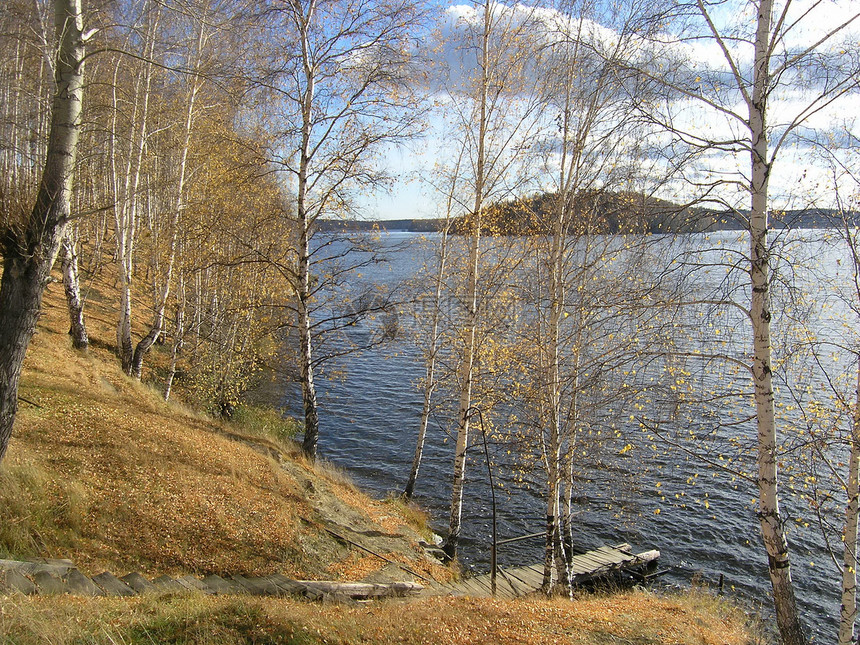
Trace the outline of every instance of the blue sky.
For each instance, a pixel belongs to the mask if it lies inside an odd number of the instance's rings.
[[[407,146],[388,150],[383,161],[397,178],[391,189],[361,199],[360,212],[367,219],[423,218],[441,216],[440,198],[431,185],[434,169],[451,157],[450,141],[452,137],[445,120],[444,108],[428,117],[425,134]],[[831,197],[834,186],[833,173],[818,162],[811,148],[798,138],[787,143],[774,169],[772,188],[775,207],[799,207],[814,198],[820,202]],[[805,16],[786,35],[780,44],[789,55],[817,42],[836,26],[850,20],[860,11],[860,4],[854,0],[834,0],[817,3],[812,0],[795,0],[790,3],[787,24],[800,15]],[[700,101],[680,98],[671,105],[677,123],[690,131],[716,138],[724,138],[744,132],[737,122]],[[689,74],[704,78],[715,78],[729,73],[729,66],[720,45],[712,38],[665,45],[666,51],[673,50],[687,57]],[[816,88],[815,77],[802,80],[804,84],[788,84],[772,95],[770,112],[772,125],[788,124],[809,105]],[[853,119],[860,97],[855,93],[821,107],[807,118],[807,124],[818,131],[839,131],[857,133]],[[440,58],[452,60],[451,52],[457,48],[458,29],[450,27],[474,11],[470,5],[461,3],[436,3],[433,8],[449,38],[437,46],[444,48]],[[696,172],[701,176],[732,175],[742,180],[750,161],[747,153],[735,154],[713,153],[705,158]],[[727,23],[719,26],[724,32],[743,37],[754,25],[754,16],[747,2],[734,2],[726,5],[713,19]],[[860,20],[855,20],[833,44],[832,53],[846,61],[855,56],[860,45]],[[721,87],[710,94],[703,88],[702,96],[719,97],[724,107],[744,116],[746,108],[737,91],[733,97]],[[750,66],[752,48],[739,39],[725,40],[730,53],[739,64]],[[663,197],[686,199],[691,193],[684,182],[675,182],[663,190]],[[613,39],[613,29],[605,28],[599,32],[601,38]],[[520,4],[513,11],[532,10],[531,6]],[[798,133],[812,135],[812,129],[803,127]],[[668,31],[666,41],[678,35]],[[742,204],[744,197],[739,194],[735,197]],[[784,5],[778,2],[777,15]],[[552,10],[541,9],[548,16]]]

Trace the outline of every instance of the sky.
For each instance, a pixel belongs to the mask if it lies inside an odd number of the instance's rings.
[[[437,38],[426,39],[423,44],[435,60],[446,61],[447,70],[438,69],[430,74],[448,74],[447,83],[430,81],[427,96],[440,104],[427,118],[423,135],[405,146],[387,149],[383,162],[396,178],[389,190],[380,190],[363,198],[358,209],[364,219],[434,218],[442,215],[440,195],[433,188],[434,171],[453,157],[451,142],[456,138],[450,118],[450,102],[459,90],[457,73],[450,75],[465,41],[469,21],[477,18],[473,6],[461,3],[441,4],[438,8]],[[815,132],[839,132],[860,135],[853,120],[860,97],[856,91],[830,103],[815,103],[823,78],[821,71],[807,67],[802,74],[786,73],[770,100],[771,142],[775,142],[798,115],[805,115],[804,125],[793,132],[802,136],[787,139],[774,166],[771,184],[774,207],[803,207],[814,201],[819,204],[833,202],[834,174],[807,141]],[[670,28],[657,34],[659,44],[640,42],[642,58],[665,57],[667,66],[679,57],[686,60],[677,77],[696,89],[699,96],[743,117],[747,114],[742,95],[731,89],[731,67],[715,38],[680,39],[681,35],[701,34],[702,22],[685,32]],[[850,21],[860,13],[860,4],[854,0],[794,0],[789,6],[784,24],[791,26],[779,42],[777,54],[789,57],[814,45],[839,25],[852,22],[837,35],[819,48],[840,65],[856,62],[860,48],[860,18]],[[677,96],[666,104],[672,113],[675,125],[689,132],[721,140],[744,133],[742,123],[696,98]],[[712,18],[726,39],[723,43],[743,73],[751,67],[753,49],[741,37],[751,35],[755,17],[748,3],[730,0]],[[687,172],[694,179],[729,175],[744,180],[749,164],[749,153],[729,154],[714,151]],[[593,15],[592,37],[608,45],[620,36],[611,26]],[[685,201],[693,195],[687,182],[675,180],[662,189],[661,196]],[[566,18],[558,13],[542,7],[538,16],[548,25]],[[520,4],[502,11],[534,14],[532,5]],[[836,153],[844,163],[854,162],[850,153]],[[727,196],[743,206],[743,193]],[[785,3],[777,2],[776,15],[780,15]],[[846,183],[840,189],[851,192]],[[805,116],[810,106],[817,108]],[[540,28],[531,27],[534,35]]]

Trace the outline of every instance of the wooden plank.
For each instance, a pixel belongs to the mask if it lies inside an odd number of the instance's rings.
[[[492,596],[492,586],[491,581],[489,575],[483,575],[474,578],[473,577],[471,581],[484,591],[487,596]]]
[[[659,557],[659,552],[636,555],[621,550],[617,547],[605,545],[585,553],[573,556],[571,563],[574,584],[628,566],[635,566]],[[519,566],[502,569],[497,578],[497,596],[502,597],[514,598],[541,590],[543,583],[543,563]],[[458,582],[435,586],[429,593],[460,595],[487,596],[491,595],[491,581],[488,573]],[[629,545],[618,545],[630,549]]]
[[[600,568],[606,564],[605,560],[598,557],[591,553],[587,553],[585,554],[581,554],[577,556],[586,568],[592,570],[592,571]]]
[[[70,570],[76,568],[70,561],[62,560],[55,560],[40,562],[19,561],[0,559],[0,571],[7,571],[14,570],[26,576],[32,576],[38,572],[43,571],[62,579]]]
[[[527,567],[513,569],[508,571],[519,579],[533,591],[539,589],[543,583],[543,577],[542,573],[539,574],[533,570]]]
[[[469,596],[470,595],[481,597],[490,595],[489,588],[481,585],[474,580],[476,579],[468,579],[463,581],[463,585],[464,591],[467,591]]]
[[[524,592],[522,590],[526,588],[522,583],[518,584],[518,581],[503,570],[501,570],[499,576],[499,582],[500,586],[508,590],[514,598],[521,596]]]
[[[595,552],[615,565],[633,561],[636,558],[631,554],[624,553],[611,547],[602,547]]]
[[[229,595],[241,593],[245,593],[245,588],[230,580],[226,580],[216,574],[211,574],[204,577],[201,582],[209,588],[214,593],[220,595]]]
[[[209,586],[193,576],[189,575],[184,575],[176,580],[190,590],[199,592],[211,595],[215,593]]]
[[[171,577],[166,575],[162,575],[152,581],[153,583],[158,589],[163,591],[178,592],[186,591],[186,587]]]
[[[238,574],[233,574],[232,579],[247,590],[248,594],[265,596],[266,595],[275,596],[284,595],[284,592],[275,584],[263,578],[255,577],[245,577]]]
[[[268,580],[283,590],[286,595],[300,595],[305,591],[306,587],[297,581],[287,577],[279,573],[275,573],[265,577]]]
[[[505,580],[515,589],[517,594],[521,596],[531,593],[534,591],[531,586],[520,579],[515,575],[510,573],[510,571],[505,571]]]

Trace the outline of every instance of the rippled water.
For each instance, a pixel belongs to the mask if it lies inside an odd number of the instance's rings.
[[[655,548],[661,550],[661,568],[671,568],[664,580],[673,584],[687,584],[693,576],[713,585],[724,574],[726,587],[746,599],[749,604],[769,614],[769,579],[750,487],[714,473],[680,452],[646,446],[645,451],[590,474],[577,505],[576,517],[578,548],[629,541],[637,551]],[[406,338],[360,353],[343,362],[347,379],[319,381],[321,427],[319,449],[321,456],[347,469],[360,486],[380,496],[401,491],[409,474],[422,405],[422,393],[415,387],[425,370],[418,351]],[[831,640],[838,616],[838,579],[820,536],[812,529],[795,529],[791,534],[794,576],[805,622],[812,627],[819,639]],[[488,569],[491,519],[486,468],[482,454],[474,454],[469,465],[460,560],[467,567],[480,571]],[[446,528],[454,447],[442,423],[431,423],[415,499],[431,512],[436,527],[442,532]],[[537,491],[509,483],[498,496],[499,539],[542,531],[544,511]],[[432,252],[413,235],[391,233],[381,243],[395,249],[388,265],[365,271],[363,281],[394,284],[413,275]],[[541,561],[543,541],[535,539],[503,546],[498,556],[502,565]],[[298,414],[298,393],[292,385],[285,398]],[[403,242],[414,242],[404,249],[398,246]],[[701,379],[718,377],[701,373]],[[785,512],[792,516],[790,503]]]

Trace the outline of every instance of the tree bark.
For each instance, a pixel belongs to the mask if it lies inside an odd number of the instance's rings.
[[[466,290],[467,308],[464,324],[464,347],[459,368],[459,397],[458,426],[453,473],[449,531],[443,549],[450,558],[455,558],[460,534],[469,432],[469,417],[472,405],[472,395],[478,319],[478,283],[480,267],[480,249],[485,177],[485,148],[487,129],[489,42],[491,24],[490,1],[484,0],[482,35],[479,64],[481,72],[479,91],[479,115],[475,172],[475,193],[472,214],[472,233],[470,238],[469,264]]]
[[[69,334],[74,348],[83,351],[88,349],[88,337],[80,294],[78,259],[74,242],[68,234],[63,238],[62,247],[62,265],[64,289],[66,297],[70,320],[70,327]]]
[[[52,104],[50,132],[45,164],[36,201],[23,231],[3,230],[4,269],[0,286],[0,461],[5,456],[17,411],[17,394],[23,360],[37,323],[43,295],[69,219],[70,195],[78,141],[83,93],[83,45],[81,0],[54,0],[55,26],[59,46],[55,72],[56,86]]]
[[[162,277],[155,270],[153,274],[154,292],[158,291],[154,307],[153,323],[148,333],[140,340],[135,348],[132,361],[131,374],[136,379],[141,380],[143,361],[145,356],[163,332],[165,313],[170,292],[176,260],[177,250],[182,214],[185,208],[185,189],[188,170],[188,154],[191,143],[197,97],[200,89],[200,80],[196,76],[192,78],[187,101],[182,144],[177,172],[178,176],[175,200],[169,223],[169,232],[170,238],[167,264]],[[200,16],[198,26],[193,69],[195,74],[199,73],[202,62],[202,53],[206,38],[206,17]],[[157,283],[160,276],[162,281],[160,289]]]
[[[850,441],[849,468],[846,494],[848,501],[845,512],[845,523],[844,546],[842,569],[842,591],[838,640],[839,645],[849,645],[855,642],[855,626],[857,615],[857,601],[856,596],[857,574],[858,520],[860,513],[860,361],[858,363],[856,399],[852,422]]]
[[[178,289],[179,302],[177,308],[174,327],[173,340],[171,351],[171,358],[165,383],[164,400],[169,401],[176,372],[178,357],[183,347],[185,331],[185,316],[187,301],[187,294],[185,284],[185,278],[184,274],[180,273]]]
[[[312,220],[307,208],[308,190],[308,177],[311,159],[311,134],[313,118],[313,105],[315,90],[315,72],[312,67],[308,28],[315,9],[315,2],[310,2],[306,15],[298,10],[296,18],[300,28],[303,69],[306,84],[302,98],[302,125],[297,194],[297,213],[300,230],[298,269],[298,306],[300,345],[300,373],[304,411],[305,429],[302,446],[303,453],[310,459],[316,459],[319,430],[318,405],[314,377],[311,323],[311,260],[310,239]]]
[[[448,213],[442,235],[434,296],[434,307],[431,328],[431,344],[425,374],[426,379],[423,404],[416,447],[410,474],[402,496],[406,501],[412,498],[422,459],[426,436],[431,410],[432,398],[436,383],[436,362],[439,349],[439,330],[443,285],[446,269],[450,223],[451,203],[453,195],[449,193],[448,206]]]
[[[777,434],[772,377],[771,323],[771,273],[768,243],[768,188],[770,169],[766,123],[767,98],[770,87],[770,37],[772,0],[761,0],[758,12],[755,51],[753,90],[749,106],[749,124],[751,136],[751,210],[749,224],[751,299],[750,315],[753,335],[753,365],[752,370],[758,435],[757,480],[759,495],[759,520],[767,555],[778,629],[783,645],[800,645],[806,642],[798,614],[791,574],[789,552],[779,505]]]

